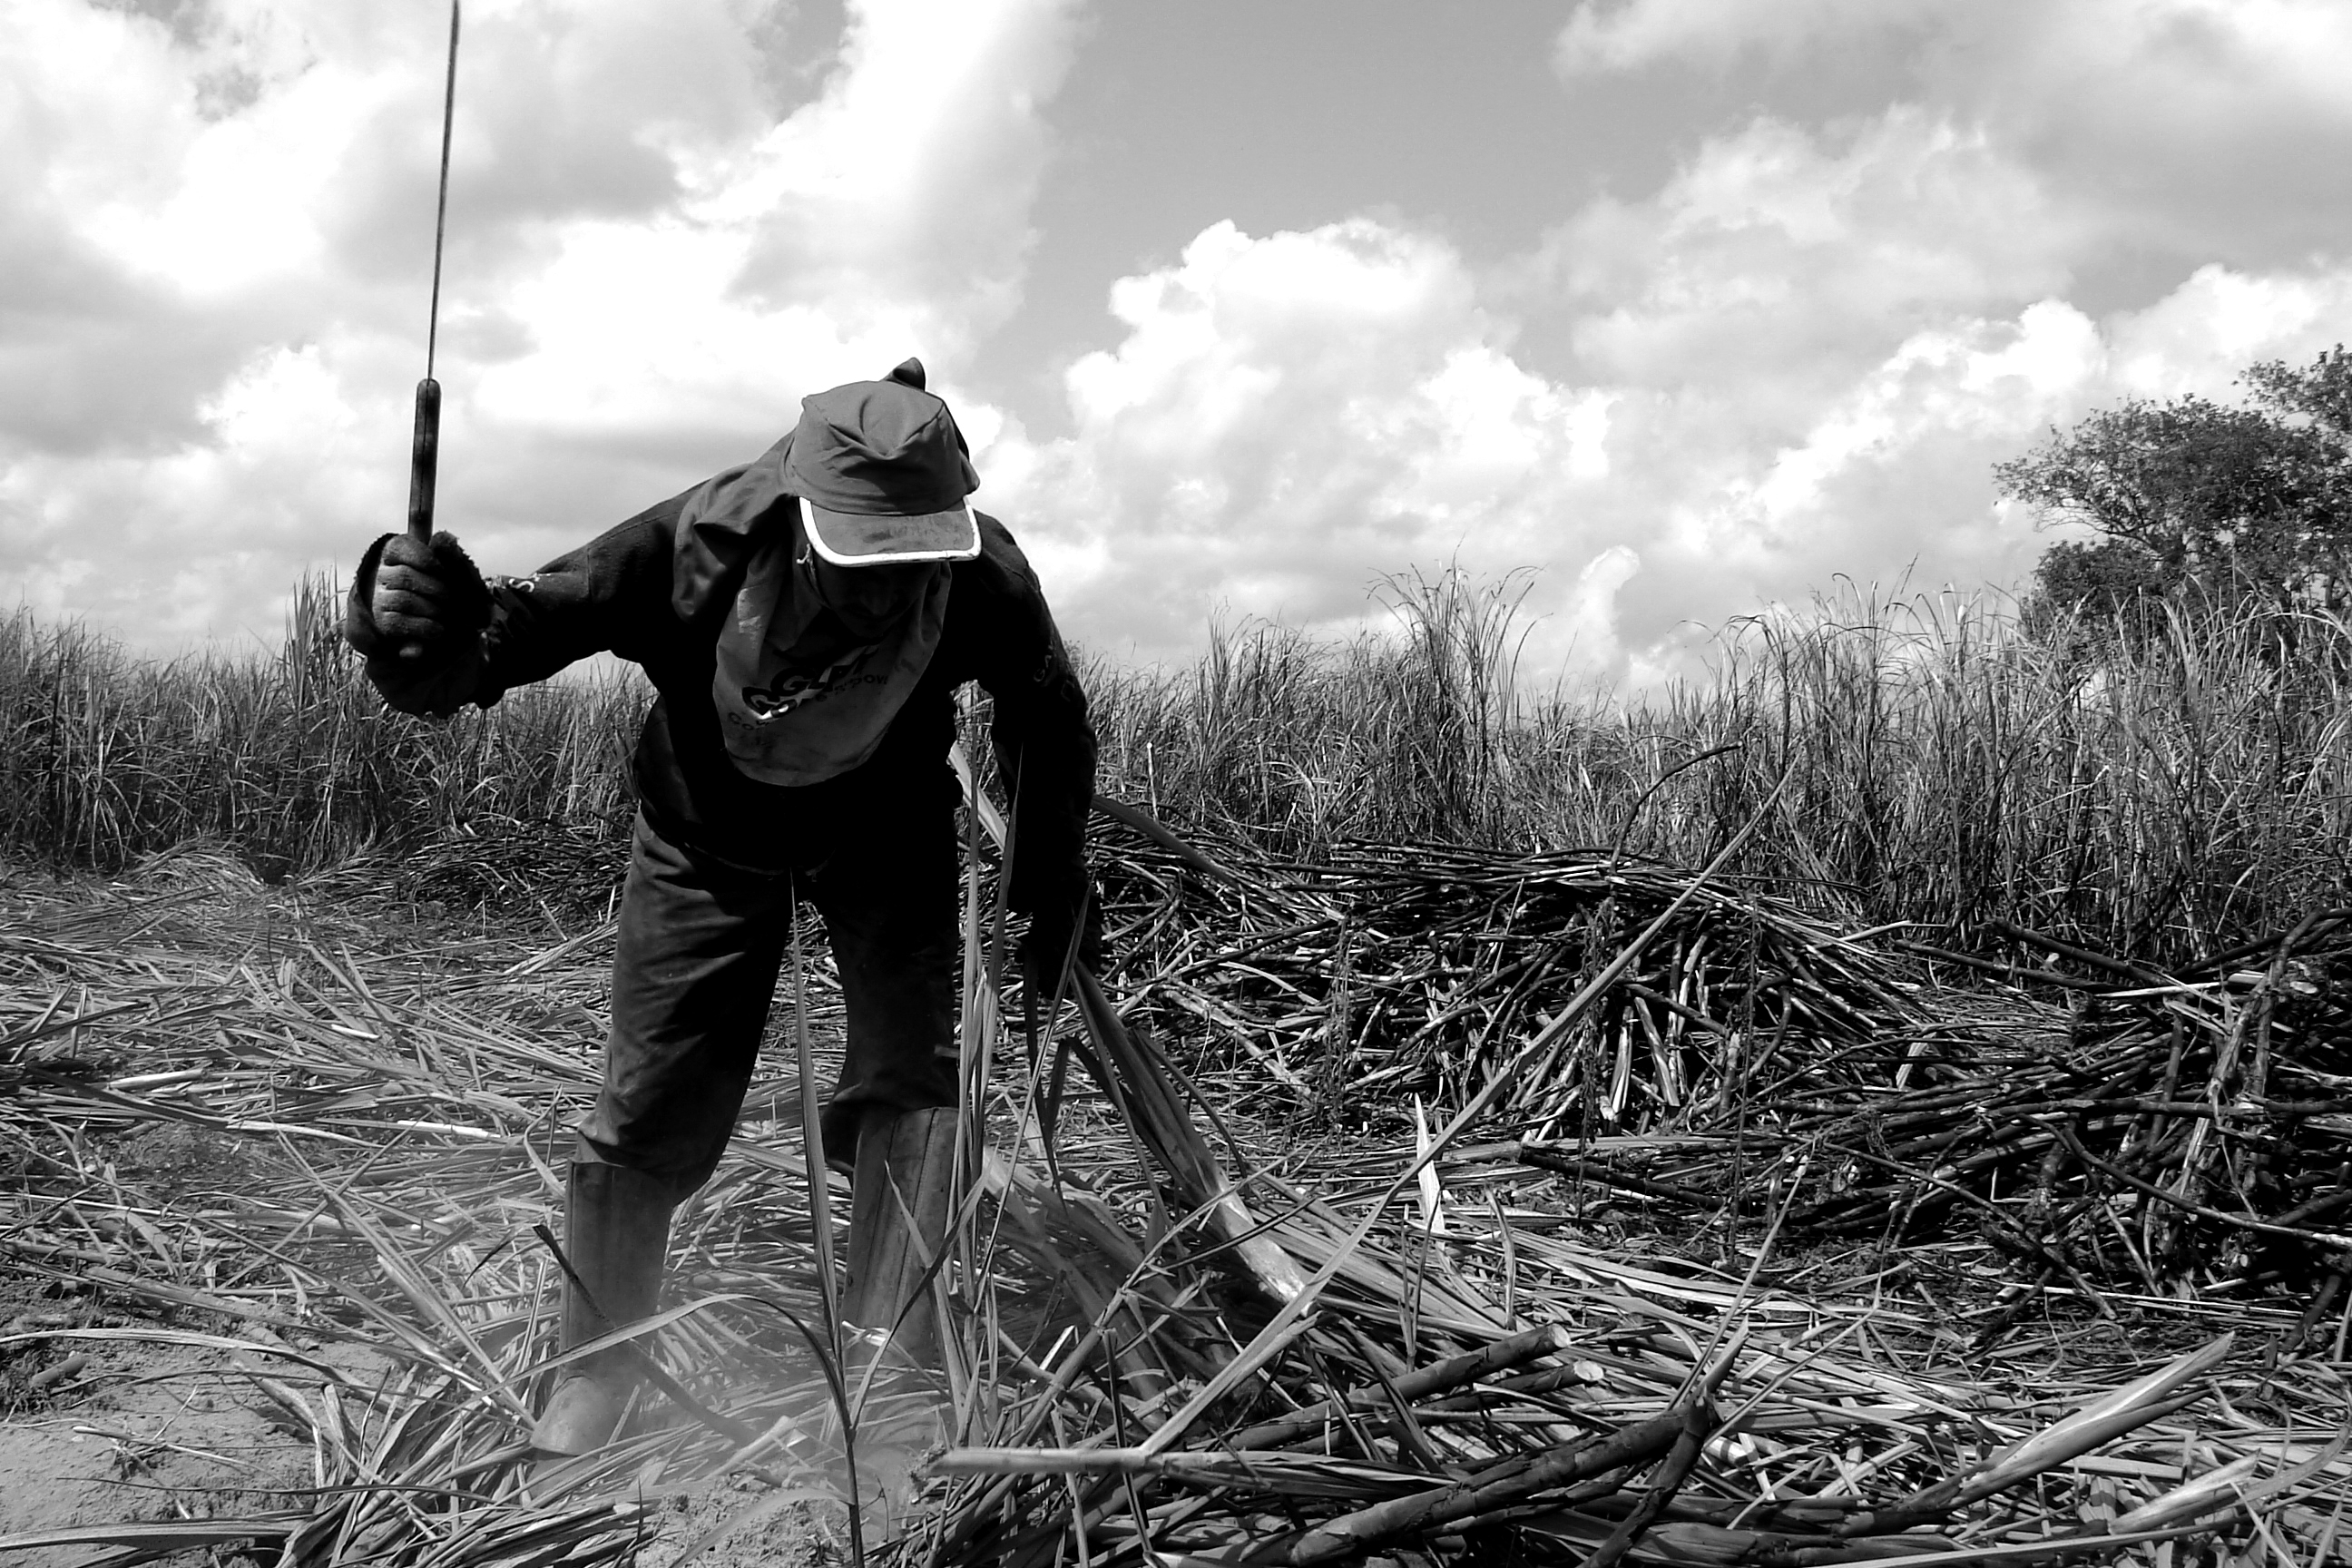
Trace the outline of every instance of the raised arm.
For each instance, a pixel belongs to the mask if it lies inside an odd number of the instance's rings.
[[[672,530],[681,496],[638,514],[528,576],[484,578],[451,535],[438,533],[427,546],[402,535],[387,535],[371,547],[356,572],[346,610],[345,638],[365,658],[367,673],[387,705],[403,711],[448,716],[467,703],[489,707],[508,689],[545,679],[580,658],[606,650],[640,662],[675,630],[670,601]]]

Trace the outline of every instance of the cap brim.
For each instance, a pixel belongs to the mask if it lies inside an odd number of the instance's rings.
[[[848,567],[884,564],[908,564],[977,558],[982,549],[976,521],[968,504],[936,512],[906,516],[872,516],[834,511],[817,506],[801,497],[804,527],[816,555],[835,564]]]

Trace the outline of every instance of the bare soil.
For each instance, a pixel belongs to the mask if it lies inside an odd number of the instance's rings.
[[[265,1393],[258,1378],[315,1389],[322,1382],[296,1363],[272,1361],[263,1345],[244,1353],[184,1340],[226,1338],[221,1324],[119,1310],[103,1289],[68,1278],[40,1278],[11,1268],[0,1285],[0,1540],[140,1521],[192,1521],[246,1517],[300,1507],[315,1479],[310,1435]],[[98,1545],[54,1545],[11,1552],[11,1568],[74,1568],[111,1555]],[[308,1352],[355,1383],[381,1374],[382,1360],[360,1346],[313,1342]],[[193,1563],[236,1557],[233,1549],[218,1554],[196,1549],[168,1561]]]
[[[174,1303],[235,1276],[242,1288],[222,1294],[248,1301],[255,1259],[218,1218],[247,1199],[315,1209],[320,1172],[367,1162],[368,1151],[330,1152],[298,1170],[268,1139],[136,1116],[79,1124],[28,1116],[0,1142],[0,1568],[89,1568],[171,1534],[215,1537],[145,1557],[173,1568],[278,1561],[284,1522],[313,1512],[328,1481],[320,1418],[358,1428],[368,1393],[396,1366],[332,1300],[296,1299],[284,1317],[239,1315]],[[27,932],[37,963],[0,963],[0,1068],[15,1065],[95,1084],[191,1059],[196,1035],[174,1030],[168,1060],[144,1061],[100,1031],[44,1035],[27,1047],[24,1020],[102,1011],[123,983],[113,963],[135,944],[139,962],[184,955],[190,973],[280,964],[307,946],[373,954],[468,942],[505,963],[578,934],[542,917],[505,921],[267,887],[224,861],[180,857],[119,883],[58,882],[0,868],[0,929]],[[697,1563],[814,1565],[849,1558],[846,1510],[823,1495],[793,1495],[745,1475],[713,1480],[647,1471],[631,1488],[641,1533],[626,1559],[661,1568],[694,1547]],[[74,950],[106,952],[105,973],[79,973]],[[238,1520],[277,1522],[257,1545],[233,1532]],[[657,1409],[632,1426],[675,1424],[675,1413]],[[331,1235],[303,1254],[311,1266],[334,1245]],[[561,1226],[553,1204],[535,1217]]]

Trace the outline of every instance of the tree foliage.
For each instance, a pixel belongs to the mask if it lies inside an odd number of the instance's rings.
[[[2067,615],[2133,624],[2167,593],[2192,586],[2226,602],[2250,596],[2281,606],[2315,600],[2341,606],[2352,594],[2352,358],[2340,344],[2301,368],[2276,362],[2255,364],[2239,377],[2249,401],[2233,405],[2194,395],[2161,402],[2137,399],[2099,412],[1994,471],[2003,493],[2038,507],[2048,518],[2089,524],[2097,540],[2057,544],[2040,561],[2029,608],[2042,620]]]

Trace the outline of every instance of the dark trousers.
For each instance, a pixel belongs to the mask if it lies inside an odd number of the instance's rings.
[[[829,1157],[848,1154],[861,1108],[874,1103],[911,1110],[955,1104],[957,1097],[958,863],[950,798],[930,791],[926,798],[873,805],[863,818],[802,834],[789,869],[749,869],[669,841],[639,814],[620,912],[603,1090],[578,1131],[577,1159],[635,1168],[662,1179],[682,1196],[709,1178],[730,1134],[751,1075],[789,937],[795,890],[820,911],[839,972],[847,1017],[845,1063],[823,1117]]]

